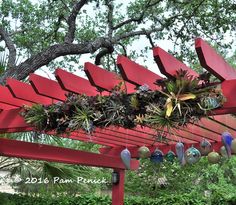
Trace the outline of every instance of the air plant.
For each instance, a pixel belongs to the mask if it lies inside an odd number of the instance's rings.
[[[163,79],[156,82],[162,89],[151,91],[147,85],[140,86],[134,94],[127,94],[125,85],[123,81],[117,86],[113,90],[109,96],[94,96],[78,95],[69,93],[65,103],[57,103],[49,106],[35,105],[31,107],[25,107],[24,115],[26,122],[32,124],[40,130],[55,130],[58,132],[63,132],[73,130],[82,129],[89,133],[91,133],[95,127],[99,127],[103,128],[107,126],[112,125],[128,128],[132,128],[138,125],[156,128],[165,128],[169,129],[187,125],[187,123],[192,123],[201,117],[206,115],[208,111],[220,107],[225,101],[221,91],[216,86],[208,86],[209,82],[188,75],[187,71],[179,70],[174,79]]]
[[[43,106],[43,105],[38,104],[34,104],[32,107],[24,106],[25,112],[20,113],[24,116],[26,122],[33,125],[39,130],[45,130],[47,128],[48,120],[48,114],[46,110]]]

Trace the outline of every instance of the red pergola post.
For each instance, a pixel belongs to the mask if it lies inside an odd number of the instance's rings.
[[[112,205],[123,205],[124,203],[124,190],[125,174],[125,170],[121,169],[114,169],[114,172],[118,173],[119,177],[119,182],[115,184],[112,185]]]

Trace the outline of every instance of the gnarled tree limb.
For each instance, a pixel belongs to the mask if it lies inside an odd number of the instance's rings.
[[[80,1],[75,3],[73,7],[72,11],[67,20],[68,27],[69,25],[68,32],[66,34],[64,42],[67,43],[72,43],[74,41],[76,26],[76,19],[78,14],[81,9],[88,1],[89,0],[80,0]]]
[[[12,41],[9,35],[8,35],[7,31],[4,30],[4,29],[0,27],[0,34],[2,38],[5,42],[7,49],[8,47],[9,52],[9,56],[7,66],[10,70],[11,69],[14,67],[15,67],[16,59],[16,49],[13,42]]]

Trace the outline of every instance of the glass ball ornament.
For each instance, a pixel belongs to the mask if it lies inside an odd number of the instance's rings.
[[[201,157],[201,154],[199,150],[193,147],[192,147],[188,149],[187,149],[185,153],[185,159],[187,163],[192,164],[193,164],[199,161]]]
[[[214,164],[218,163],[220,161],[220,157],[219,153],[218,153],[214,151],[213,151],[209,153],[208,156],[208,162]]]
[[[221,156],[225,157],[229,157],[228,156],[225,146],[223,146],[220,148],[220,152]]]
[[[151,162],[156,163],[162,163],[163,161],[163,157],[164,155],[162,151],[158,149],[154,149],[156,150],[151,154],[150,159]]]
[[[199,150],[201,154],[201,155],[205,155],[205,156],[209,154],[212,150],[212,146],[210,142],[207,140],[205,139],[201,141],[200,144]]]
[[[233,139],[231,145],[231,147],[232,153],[236,154],[236,139]]]
[[[124,164],[126,169],[130,169],[131,158],[131,154],[127,148],[123,150],[122,150],[120,154],[120,156],[122,160],[122,161]]]
[[[165,157],[167,161],[172,162],[173,162],[176,156],[174,152],[172,151],[168,151],[168,152]]]
[[[150,152],[149,148],[145,146],[141,146],[138,150],[138,156],[141,158],[148,158],[150,156]]]

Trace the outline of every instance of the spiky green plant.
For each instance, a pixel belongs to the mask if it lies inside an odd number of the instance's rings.
[[[43,105],[38,104],[34,104],[31,108],[25,107],[25,109],[29,111],[25,112],[24,112],[21,114],[25,117],[25,121],[30,124],[34,125],[37,129],[41,130],[45,130],[47,128],[48,120],[48,116],[47,112],[44,108]]]

